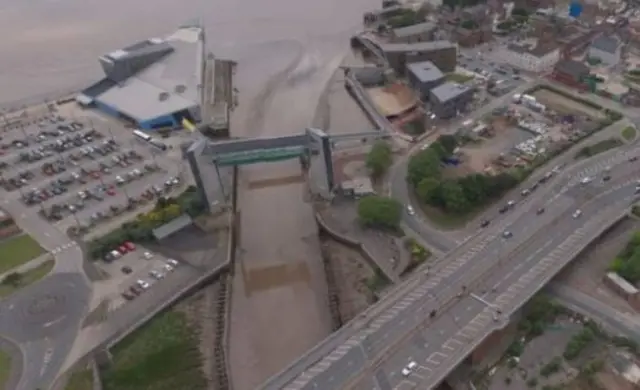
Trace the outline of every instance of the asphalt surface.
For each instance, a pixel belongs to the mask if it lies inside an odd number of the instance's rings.
[[[471,291],[506,308],[519,306],[527,295],[540,285],[535,283],[544,272],[559,259],[566,259],[569,251],[586,239],[588,232],[584,226],[591,217],[616,201],[633,196],[635,165],[626,162],[630,154],[619,153],[617,157],[601,160],[577,172],[568,172],[539,190],[539,200],[534,196],[523,200],[512,212],[481,235],[468,241],[447,258],[456,260],[448,263],[442,262],[443,268],[420,280],[412,279],[382,312],[350,325],[357,330],[345,341],[335,342],[333,351],[317,357],[317,361],[284,386],[282,382],[273,381],[265,389],[285,388],[290,389],[341,388],[375,361],[376,372],[364,371],[364,382],[350,383],[356,388],[368,386],[373,382],[373,388],[429,388],[456,365],[446,361],[454,358],[461,346],[469,346],[472,340],[481,339],[484,331],[489,332],[491,327],[506,325],[506,319],[495,322],[492,318],[495,309],[466,294],[461,299],[451,300],[467,286],[467,292]],[[587,187],[577,184],[569,185],[585,175],[593,175],[603,171],[609,165],[613,166],[612,181],[604,185],[598,177]],[[411,360],[418,362],[421,368],[405,380],[399,372]],[[592,203],[582,206],[583,216],[575,220],[571,215],[581,203],[590,199]],[[441,311],[433,323],[424,323],[433,309]],[[540,205],[541,200],[547,211],[542,215],[535,215]],[[507,228],[514,236],[506,240],[500,236]],[[443,312],[441,308],[446,302],[449,308]],[[632,154],[637,155],[640,151],[634,148]],[[473,284],[479,277],[482,283]]]
[[[40,206],[27,206],[20,199],[21,191],[3,192],[1,208],[11,214],[21,229],[33,237],[55,260],[54,269],[47,277],[3,299],[0,308],[0,333],[6,344],[11,343],[14,347],[7,350],[12,353],[13,371],[9,389],[20,390],[47,389],[53,382],[66,361],[78,334],[81,324],[88,310],[92,289],[84,273],[84,256],[79,246],[67,236],[67,228],[78,223],[72,214],[56,224],[48,223],[38,213]],[[145,175],[144,179],[133,182],[127,186],[127,194],[119,187],[115,196],[106,197],[103,202],[90,204],[75,217],[83,224],[91,213],[118,204],[124,203],[127,195],[136,196],[151,184],[161,185],[168,176],[177,174],[179,166],[164,156],[156,156],[159,165],[166,167],[164,172]],[[47,178],[39,172],[41,164],[73,152],[67,151],[32,164],[14,164],[5,171],[5,178],[30,168],[37,175],[24,190],[41,186],[52,180],[67,175],[84,167],[94,167],[98,162],[89,160],[80,161],[77,167],[69,167],[67,171]],[[114,137],[121,143],[123,149],[142,149],[141,154],[148,159],[147,163],[152,161],[149,150],[135,143],[129,131],[121,132]],[[77,191],[101,184],[98,179],[90,183],[70,190],[67,194],[53,198],[44,203],[61,202],[75,195]],[[107,184],[118,175],[138,167],[132,166],[126,168],[116,167],[110,175],[106,175],[101,179]],[[110,132],[107,128],[108,124],[97,121],[93,125],[108,137]],[[137,313],[130,313],[127,320],[115,321],[118,325],[139,318],[140,309]],[[6,139],[23,136],[18,129],[2,135]],[[10,150],[2,159],[13,161],[19,150]],[[37,131],[29,127],[29,133]]]
[[[608,330],[631,338],[635,340],[640,340],[640,325],[636,319],[617,310],[594,298],[577,290],[554,283],[547,286],[547,291],[553,294],[555,299],[564,306],[576,312],[584,315],[598,322]]]

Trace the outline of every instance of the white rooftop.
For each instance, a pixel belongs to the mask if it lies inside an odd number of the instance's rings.
[[[163,42],[167,43],[175,50],[133,76],[114,86],[98,96],[96,100],[108,105],[137,120],[148,120],[199,105],[199,92],[201,55],[202,51],[201,27],[186,27],[178,30],[173,34],[163,39],[153,38],[148,41],[158,44]],[[128,54],[123,50],[118,50],[108,54],[112,57],[121,57]]]

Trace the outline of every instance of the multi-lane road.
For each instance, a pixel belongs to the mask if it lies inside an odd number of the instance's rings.
[[[430,388],[442,380],[456,364],[456,359],[465,357],[473,344],[480,341],[491,331],[507,323],[504,314],[516,309],[556,271],[555,267],[568,260],[577,247],[587,244],[594,229],[602,228],[611,214],[626,209],[634,194],[636,167],[628,161],[630,156],[639,154],[640,150],[630,148],[623,152],[610,153],[559,173],[556,178],[529,197],[523,199],[509,215],[492,223],[491,228],[470,239],[452,252],[428,275],[416,275],[380,305],[366,312],[340,335],[334,336],[267,384],[264,389],[313,389],[364,388],[373,389]],[[419,366],[408,376],[401,375],[401,369],[413,360]],[[613,179],[605,183],[597,176],[611,166]],[[587,175],[597,177],[585,187],[579,181]],[[573,214],[580,207],[583,216],[574,219]],[[514,236],[507,239],[501,235],[508,229]],[[538,216],[537,210],[543,206],[546,212]]]

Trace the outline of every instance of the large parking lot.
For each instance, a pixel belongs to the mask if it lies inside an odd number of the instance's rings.
[[[154,204],[156,198],[173,195],[183,186],[185,165],[167,157],[167,153],[134,136],[131,130],[115,122],[106,120],[90,121],[74,118],[66,118],[54,112],[44,117],[1,128],[0,137],[0,184],[11,196],[37,211],[43,220],[65,229],[73,228],[82,233],[94,231],[120,216],[136,213],[142,206]]]

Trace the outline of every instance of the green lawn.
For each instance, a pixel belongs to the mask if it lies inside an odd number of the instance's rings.
[[[139,330],[126,338],[112,349],[113,359],[112,365],[102,371],[104,390],[202,390],[207,388],[207,384],[201,369],[201,355],[198,349],[198,339],[195,331],[188,323],[185,314],[175,310],[161,314]]]
[[[87,368],[81,370],[73,372],[64,390],[93,390],[93,375],[91,369]]]
[[[56,263],[52,260],[47,260],[38,266],[23,273],[20,273],[20,278],[18,282],[13,284],[6,283],[4,282],[0,283],[0,297],[4,297],[9,295],[22,288],[38,281],[45,277],[53,268]]]
[[[9,378],[11,370],[11,360],[10,355],[0,349],[0,390],[5,390],[5,386]]]
[[[461,214],[450,214],[438,209],[438,208],[426,205],[421,205],[421,208],[428,220],[438,227],[439,229],[446,230],[457,230],[465,227],[469,223],[479,216],[482,212],[488,209],[493,204],[487,204],[486,206],[475,209],[467,213]]]
[[[592,145],[586,146],[581,149],[576,153],[575,158],[586,158],[591,157],[622,145],[623,143],[620,139],[616,138],[610,138],[598,142]]]
[[[450,73],[445,76],[448,81],[460,83],[461,84],[473,79],[474,77],[475,76],[459,73]]]
[[[637,131],[636,130],[633,126],[629,126],[625,128],[624,128],[621,133],[623,138],[628,141],[635,139]]]
[[[4,273],[12,269],[37,257],[45,252],[43,248],[32,238],[26,234],[0,241],[0,273]]]

